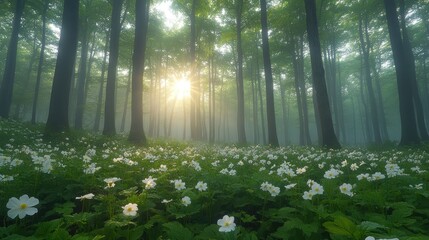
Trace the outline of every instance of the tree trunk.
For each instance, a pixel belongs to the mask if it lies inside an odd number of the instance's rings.
[[[87,66],[88,52],[88,37],[87,20],[84,20],[84,24],[81,33],[82,33],[81,40],[81,53],[79,67],[77,83],[77,90],[75,120],[75,129],[79,130],[83,129],[83,123],[84,101],[84,97],[86,81]]]
[[[17,0],[15,10],[11,37],[9,42],[9,46],[7,52],[6,62],[3,75],[3,79],[0,88],[0,117],[7,118],[8,119],[12,101],[13,90],[15,75],[16,64],[18,41],[18,36],[21,26],[21,16],[22,18],[25,2],[25,0]]]
[[[58,133],[69,129],[68,111],[69,109],[69,99],[71,79],[73,74],[77,48],[78,36],[79,0],[64,0],[64,5],[60,38],[56,65],[53,82],[48,119],[46,125],[46,132],[49,136],[50,133]]]
[[[402,33],[402,37],[405,57],[406,57],[405,61],[408,63],[408,67],[406,69],[412,89],[413,100],[416,113],[417,126],[421,139],[425,141],[429,140],[429,136],[426,128],[424,115],[423,108],[421,100],[419,93],[417,80],[415,68],[415,60],[410,41],[407,31],[406,25],[405,14],[405,5],[404,0],[400,0],[400,12]]]
[[[413,102],[412,83],[407,78],[407,68],[411,67],[409,63],[406,60],[406,55],[402,41],[396,9],[396,5],[394,0],[383,0],[386,13],[387,25],[388,25],[390,41],[394,60],[397,79],[397,83],[399,98],[399,102],[401,125],[401,136],[400,145],[420,144],[420,140],[417,129],[414,105]]]
[[[131,82],[132,70],[132,66],[133,65],[129,66],[129,72],[127,82],[127,86],[125,98],[124,103],[123,114],[121,123],[120,132],[124,132],[125,128],[126,116],[127,116],[128,104],[129,100],[128,102],[131,86]]]
[[[132,87],[131,118],[131,126],[128,141],[141,145],[145,145],[147,141],[144,131],[143,124],[143,82],[144,66],[147,38],[149,15],[150,1],[144,0],[136,0],[135,11],[136,11],[135,26],[135,36],[134,45],[133,64]]]
[[[122,5],[123,5],[123,0],[113,0],[111,23],[109,50],[109,61],[107,78],[106,89],[105,108],[105,112],[103,135],[112,135],[116,134],[115,121],[115,89],[117,73],[117,67],[119,51],[119,42],[121,26],[120,25]]]
[[[266,96],[267,112],[268,134],[268,144],[275,147],[279,145],[278,140],[276,127],[275,110],[274,102],[273,81],[270,55],[268,34],[267,11],[267,7],[266,0],[260,0],[261,14],[262,41],[263,54],[264,64],[264,69],[266,84]]]
[[[94,124],[93,131],[98,132],[100,128],[101,112],[103,96],[104,84],[104,79],[106,70],[107,58],[107,53],[109,46],[108,47],[109,34],[110,36],[109,31],[106,31],[106,36],[104,52],[103,56],[103,60],[101,70],[100,85],[99,89],[97,105],[96,109],[95,120]]]
[[[335,134],[333,126],[331,113],[325,81],[325,77],[321,53],[317,21],[315,0],[305,0],[308,39],[310,50],[313,80],[320,119],[322,136],[322,146],[329,148],[340,148],[340,145]]]
[[[369,38],[367,37],[365,42],[364,38],[362,24],[362,17],[359,20],[359,36],[362,55],[363,53],[364,70],[367,90],[369,98],[369,103],[371,115],[371,125],[372,125],[375,143],[379,145],[382,143],[379,124],[378,113],[376,105],[376,100],[373,88],[370,65],[370,58],[369,54],[370,46]],[[366,15],[365,17],[365,31],[367,34],[368,28],[368,20]]]
[[[237,120],[238,142],[240,144],[246,144],[245,123],[245,110],[243,78],[243,62],[242,39],[242,35],[241,37],[242,29],[242,20],[243,0],[238,0],[235,7],[236,13],[236,23],[237,51],[237,71],[236,75],[237,97],[238,108],[237,111]]]
[[[44,55],[46,40],[46,14],[49,7],[49,1],[45,0],[42,15],[42,32],[41,43],[41,47],[38,65],[38,69],[37,74],[33,101],[32,112],[31,123],[34,124],[36,123],[37,118],[36,118],[38,98],[39,94],[41,80],[41,76],[44,62]]]

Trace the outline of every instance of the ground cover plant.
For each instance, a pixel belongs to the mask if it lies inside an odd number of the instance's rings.
[[[109,139],[86,133],[68,133],[55,140],[44,140],[42,128],[2,119],[0,126],[0,239],[208,239],[415,239],[429,239],[429,200],[428,181],[429,157],[427,144],[416,148],[392,149],[372,151],[361,149],[326,150],[309,147],[294,147],[270,148],[263,146],[250,146],[246,147],[201,145],[167,142],[154,142],[143,148],[130,145],[122,138]]]

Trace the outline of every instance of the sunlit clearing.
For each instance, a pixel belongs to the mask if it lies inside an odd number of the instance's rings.
[[[177,100],[178,98],[178,100],[186,98],[190,96],[190,90],[191,88],[190,83],[188,79],[178,79],[174,84],[174,86],[172,90],[172,93]]]

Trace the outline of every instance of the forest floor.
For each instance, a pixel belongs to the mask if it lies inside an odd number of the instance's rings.
[[[371,150],[360,148],[344,148],[340,150],[329,150],[312,147],[290,147],[272,148],[261,146],[208,145],[163,141],[151,141],[147,147],[138,147],[128,144],[125,137],[108,138],[84,132],[73,132],[60,134],[57,139],[44,139],[42,127],[6,120],[0,120],[0,239],[184,239],[318,239],[401,239],[418,240],[429,239],[429,144],[411,148],[393,148],[382,150]]]

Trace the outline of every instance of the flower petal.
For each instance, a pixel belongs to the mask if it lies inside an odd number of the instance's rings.
[[[33,197],[32,197],[27,201],[27,205],[30,207],[32,207],[38,204],[39,204],[39,200],[37,198]]]
[[[26,209],[25,212],[27,215],[31,216],[38,212],[38,209],[33,207],[30,207]]]
[[[7,208],[12,209],[19,207],[20,203],[20,201],[15,197],[11,197],[13,198],[10,198],[6,206]]]
[[[8,211],[7,214],[11,219],[17,218],[16,217],[20,211],[21,210],[16,209],[12,209]]]

